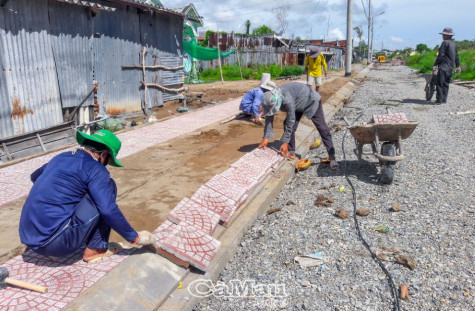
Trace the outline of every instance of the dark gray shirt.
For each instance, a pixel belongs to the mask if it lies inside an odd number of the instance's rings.
[[[289,141],[296,118],[296,112],[304,114],[307,118],[311,119],[315,114],[319,106],[321,97],[320,94],[304,83],[294,82],[290,82],[277,87],[282,91],[282,103],[280,110],[287,113],[285,126],[284,129],[284,133],[280,140],[284,143],[288,143]],[[267,116],[266,119],[264,131],[264,138],[274,138],[273,127],[274,116]]]
[[[453,39],[449,39],[443,41],[439,49],[439,53],[436,60],[434,65],[439,67],[439,69],[446,71],[453,71],[454,66],[459,67],[460,65],[459,58],[455,43]]]

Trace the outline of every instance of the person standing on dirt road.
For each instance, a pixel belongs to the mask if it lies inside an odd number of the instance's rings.
[[[84,247],[83,261],[97,260],[121,250],[116,246],[115,250],[109,248],[109,236],[112,228],[130,243],[140,245],[147,245],[155,243],[155,238],[151,233],[146,231],[136,232],[123,215],[116,203],[117,189],[115,183],[106,167],[108,165],[119,167],[123,167],[116,157],[121,147],[121,143],[117,136],[107,130],[101,130],[92,135],[77,131],[76,139],[80,146],[56,156],[48,163],[32,173],[31,178],[34,184],[22,209],[19,227],[21,242],[39,254],[47,256],[64,257]]]
[[[327,66],[324,55],[318,47],[311,47],[309,53],[306,57],[304,62],[305,70],[307,74],[307,84],[312,87],[315,83],[315,90],[319,93],[319,87],[323,85],[322,78],[322,67],[324,72],[325,76],[327,76]]]
[[[280,110],[287,113],[284,123],[284,133],[280,139],[283,143],[280,149],[284,157],[291,159],[295,159],[295,135],[299,122],[304,115],[311,120],[317,129],[328,152],[328,157],[322,160],[323,164],[330,162],[331,169],[338,169],[339,165],[335,157],[335,151],[333,144],[332,136],[324,117],[320,94],[307,85],[296,82],[290,82],[282,85],[264,95],[263,100],[262,107],[265,118],[264,136],[258,148],[262,148],[268,145],[268,139],[274,137],[273,128],[274,115]]]
[[[242,111],[251,115],[251,120],[255,123],[260,123],[260,117],[259,108],[261,105],[262,99],[265,92],[270,91],[276,88],[276,84],[272,81],[268,81],[267,83],[263,84],[247,92],[244,96],[241,102],[239,109]]]
[[[446,103],[450,84],[454,66],[455,65],[457,74],[461,72],[460,63],[458,54],[455,43],[452,37],[454,34],[452,28],[444,28],[444,30],[440,33],[443,37],[443,41],[439,49],[437,58],[434,64],[433,73],[437,74],[436,101],[437,104]]]

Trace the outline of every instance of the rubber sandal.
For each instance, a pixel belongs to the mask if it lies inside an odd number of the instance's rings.
[[[329,157],[325,157],[327,158],[321,159],[320,163],[330,163],[331,161]]]
[[[113,242],[109,243],[107,251],[103,253],[98,253],[97,256],[93,256],[92,258],[88,258],[87,261],[83,256],[83,261],[90,263],[93,263],[101,260],[104,258],[111,256],[120,252],[124,249],[123,248],[121,244]]]
[[[293,160],[297,157],[296,156],[295,154],[288,154],[287,159],[288,157],[288,160],[292,161]]]
[[[339,169],[339,165],[337,161],[335,160],[331,160],[330,163],[330,168],[333,170],[335,170]]]

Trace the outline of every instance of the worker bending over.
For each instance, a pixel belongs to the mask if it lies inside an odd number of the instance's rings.
[[[303,115],[310,119],[316,127],[328,152],[328,157],[321,161],[325,163],[330,162],[331,169],[338,169],[339,165],[335,158],[335,151],[333,144],[331,133],[326,123],[321,102],[321,97],[319,93],[313,90],[308,86],[302,83],[294,82],[281,85],[272,91],[265,94],[263,98],[262,108],[265,118],[264,137],[258,148],[264,148],[268,144],[268,139],[273,137],[273,127],[274,115],[280,110],[287,113],[284,123],[284,133],[280,139],[283,143],[280,149],[284,156],[294,160],[295,156],[295,135],[299,122]]]

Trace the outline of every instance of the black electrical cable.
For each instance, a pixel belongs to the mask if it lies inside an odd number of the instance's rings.
[[[354,187],[348,175],[347,167],[347,163],[345,149],[345,138],[348,132],[348,126],[342,138],[342,148],[344,163],[344,167],[345,177],[351,188],[352,192],[352,202],[354,210],[353,216],[357,235],[371,255],[371,256],[377,263],[383,271],[388,277],[388,281],[392,296],[394,301],[393,304],[393,310],[400,311],[400,306],[399,302],[398,293],[392,277],[390,273],[382,262],[371,249],[369,245],[363,237],[361,233],[356,213],[356,192]],[[356,122],[363,114],[361,113],[352,123],[352,124]]]

